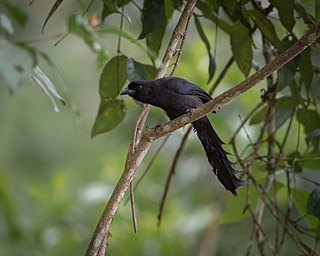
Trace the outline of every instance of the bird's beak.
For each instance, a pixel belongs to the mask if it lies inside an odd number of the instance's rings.
[[[120,95],[129,95],[130,96],[131,94],[132,96],[134,91],[129,89],[128,87],[124,88],[120,93]]]

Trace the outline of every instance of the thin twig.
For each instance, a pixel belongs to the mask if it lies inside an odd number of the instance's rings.
[[[158,148],[152,157],[149,163],[144,171],[138,179],[134,187],[134,192],[135,192],[142,180],[148,172],[153,164],[155,160],[164,146],[168,140],[170,136],[170,135],[171,134],[167,135]],[[127,199],[124,204],[125,206],[129,199]]]
[[[138,228],[137,224],[137,220],[135,207],[134,194],[134,190],[133,179],[130,183],[130,198],[131,208],[133,224],[134,232],[136,233]]]
[[[190,126],[184,135],[182,139],[179,147],[175,154],[173,162],[167,177],[164,190],[160,204],[158,215],[158,220],[157,224],[158,228],[160,227],[162,215],[164,207],[164,206],[168,192],[171,181],[175,173],[176,168],[178,160],[180,156],[187,141],[187,139],[189,135],[192,130],[192,126]]]
[[[174,62],[174,66],[170,74],[170,76],[173,76],[175,72],[179,62],[182,55],[183,50],[185,41],[186,41],[187,35],[187,31],[188,29],[191,16],[192,15],[190,15],[187,20],[183,34],[182,36],[181,34],[181,41],[180,46],[178,50],[178,52],[175,63]]]

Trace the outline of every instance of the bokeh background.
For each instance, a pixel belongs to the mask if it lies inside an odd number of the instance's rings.
[[[66,99],[67,105],[58,104],[60,111],[56,113],[49,99],[28,76],[12,94],[2,80],[0,86],[0,255],[84,255],[94,229],[112,191],[123,170],[127,151],[133,129],[141,107],[129,98],[125,98],[127,114],[123,122],[110,132],[90,138],[90,134],[99,105],[98,87],[101,68],[97,64],[96,57],[81,39],[71,34],[65,37],[58,45],[54,45],[66,30],[66,18],[80,9],[75,1],[64,1],[49,21],[42,35],[41,28],[54,1],[35,1],[31,5],[26,1],[15,1],[29,16],[26,29],[14,34],[16,42],[25,42],[47,53],[55,65],[63,81],[58,80],[46,63],[40,63],[41,67],[52,80],[58,90]],[[235,198],[219,184],[211,171],[204,152],[195,135],[191,135],[179,163],[166,203],[161,228],[157,229],[157,215],[166,177],[183,133],[183,129],[173,134],[153,164],[151,169],[135,193],[138,222],[138,233],[133,232],[130,208],[129,204],[121,205],[111,227],[112,234],[107,251],[109,255],[243,255],[250,235],[252,220],[248,218],[236,223],[222,224],[221,215],[232,200],[240,200],[238,211],[243,212],[242,199]],[[191,25],[180,64],[176,74],[189,80],[207,90],[207,67],[208,63],[206,49],[196,33],[195,27]],[[211,114],[210,118],[221,138],[227,143],[240,121],[238,115],[244,116],[259,101],[261,94],[260,89],[266,84],[262,83],[219,110],[216,115]],[[221,70],[231,55],[229,41],[223,34],[218,33],[217,50],[217,73]],[[244,77],[234,64],[214,95],[242,81]],[[122,40],[122,49],[127,55],[150,64],[143,51],[127,40]],[[116,54],[117,36],[110,34],[101,35],[101,42],[109,50],[109,57]],[[151,126],[167,121],[163,111],[153,108],[146,123]],[[138,171],[138,176],[143,172],[162,140],[155,143]],[[127,10],[134,24],[140,24],[140,16],[133,6]],[[125,28],[135,35],[139,34],[138,28],[125,22]],[[119,24],[119,15],[111,15],[107,21],[111,24]],[[214,30],[207,30],[209,39],[214,41]],[[251,126],[246,128],[253,137],[256,127]],[[171,22],[171,30],[179,16],[177,12]],[[89,12],[99,11],[99,5],[93,5]],[[264,226],[272,232],[273,226],[268,226],[268,216]],[[245,134],[239,137],[246,143]],[[286,251],[290,254],[290,240]],[[168,43],[168,32],[163,44]]]

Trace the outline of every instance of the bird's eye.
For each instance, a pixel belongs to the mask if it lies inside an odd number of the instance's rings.
[[[137,91],[138,89],[139,91],[143,89],[143,86],[142,85],[138,85],[137,87]]]

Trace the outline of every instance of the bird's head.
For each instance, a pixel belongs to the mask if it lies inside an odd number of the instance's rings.
[[[139,81],[136,81],[132,82],[125,88],[120,92],[120,95],[128,95],[133,98],[143,103],[149,103],[149,99],[151,98],[152,90],[152,82],[154,81],[148,81],[143,80]]]

